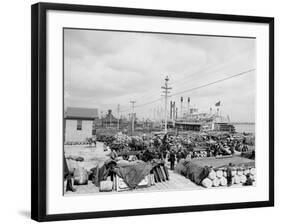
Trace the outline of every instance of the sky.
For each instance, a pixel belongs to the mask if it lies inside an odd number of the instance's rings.
[[[131,111],[130,101],[135,100],[135,111],[139,119],[156,118],[164,115],[159,113],[164,110],[164,99],[161,88],[163,86],[165,77],[169,77],[169,86],[172,87],[169,100],[175,101],[180,113],[180,97],[184,97],[182,113],[187,109],[187,97],[191,98],[191,106],[197,108],[202,112],[208,112],[217,102],[221,102],[220,112],[224,116],[229,116],[232,122],[255,122],[255,107],[256,75],[255,70],[236,77],[194,90],[191,89],[256,68],[256,40],[249,38],[226,37],[193,35],[184,35],[110,31],[69,29],[64,29],[64,107],[75,107],[98,108],[100,114],[105,114],[110,108],[116,116],[118,104],[120,105],[120,115],[127,116]]]

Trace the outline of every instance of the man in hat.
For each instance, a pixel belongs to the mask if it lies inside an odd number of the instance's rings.
[[[228,187],[232,185],[232,169],[233,165],[234,164],[230,163],[229,164],[227,167],[226,172],[227,176],[226,177],[227,181],[227,185]]]

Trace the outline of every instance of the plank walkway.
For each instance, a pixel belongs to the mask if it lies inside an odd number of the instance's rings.
[[[180,190],[184,190],[201,189],[204,187],[197,185],[190,180],[181,175],[169,170],[170,178],[170,180],[165,182],[155,183],[155,185],[147,187],[143,187],[132,190],[130,190],[119,192],[114,191],[110,192],[102,192],[103,194],[110,193],[115,193],[130,192],[128,191],[135,192],[144,192],[159,191]],[[90,180],[87,185],[83,185],[75,186],[76,192],[65,192],[65,195],[71,195],[88,194],[101,193],[100,191],[99,193],[99,188],[94,185]]]

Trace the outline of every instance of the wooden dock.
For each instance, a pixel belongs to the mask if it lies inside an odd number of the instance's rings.
[[[155,185],[147,187],[143,187],[132,190],[130,190],[119,192],[114,191],[110,192],[102,192],[103,194],[107,194],[127,192],[143,192],[160,191],[181,190],[187,190],[198,189],[202,189],[203,187],[198,185],[194,183],[190,180],[181,175],[169,170],[170,178],[170,180],[165,182],[155,183]],[[76,192],[65,192],[65,195],[73,195],[86,194],[90,194],[101,193],[101,192],[99,192],[99,188],[90,181],[89,180],[88,185],[84,185],[74,186],[76,190]]]

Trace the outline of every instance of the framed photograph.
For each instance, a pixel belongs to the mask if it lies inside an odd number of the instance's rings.
[[[169,213],[274,206],[274,19],[267,17],[216,14],[129,8],[43,3],[32,5],[32,210],[32,220],[45,221]]]

